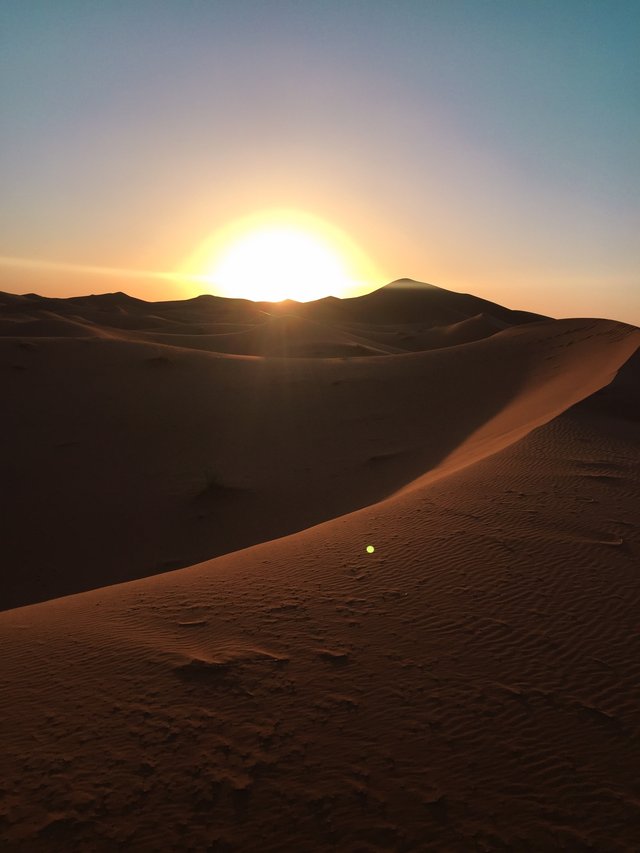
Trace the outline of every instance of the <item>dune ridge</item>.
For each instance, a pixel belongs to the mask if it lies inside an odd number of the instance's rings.
[[[101,325],[85,337],[0,337],[8,416],[0,463],[5,486],[1,510],[7,522],[5,559],[21,564],[21,571],[4,578],[0,604],[6,608],[168,570],[290,533],[368,505],[418,481],[434,479],[499,449],[604,385],[637,346],[638,331],[612,321],[544,321],[513,326],[464,344],[416,352],[389,351],[357,358],[283,356],[317,347],[362,348],[361,340],[323,323],[286,314],[242,331],[212,336],[226,340],[246,337],[262,346],[263,356],[142,341],[137,334]],[[27,529],[35,522],[40,535],[31,537]]]
[[[37,590],[47,600],[0,612],[4,776],[0,807],[0,839],[8,850],[273,850],[451,851],[632,850],[640,833],[637,780],[640,691],[638,464],[637,398],[640,330],[609,320],[521,319],[486,337],[474,300],[465,303],[479,339],[444,347],[345,357],[240,354],[136,339],[139,329],[101,322],[102,336],[4,336],[0,349],[9,413],[2,465],[10,527],[2,555],[17,577],[9,594],[22,601]],[[436,328],[452,302],[433,310],[440,290],[428,288],[431,316],[400,323],[338,324],[305,307],[297,318],[243,320],[327,343],[353,341],[348,332],[383,344],[418,323]],[[201,316],[213,303],[206,299],[186,306],[143,308],[145,335],[150,317],[187,312],[199,335],[212,336]],[[396,285],[389,290],[394,301],[426,291]],[[194,564],[169,572],[168,557]],[[224,310],[242,325],[241,312],[231,305]],[[130,305],[117,294],[111,307]]]

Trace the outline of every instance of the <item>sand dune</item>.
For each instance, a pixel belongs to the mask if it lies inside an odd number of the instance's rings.
[[[637,509],[639,330],[608,320],[554,320],[524,316],[456,293],[395,285],[374,298],[283,308],[276,318],[205,300],[162,306],[121,299],[85,301],[54,308],[102,331],[82,337],[11,334],[11,315],[38,313],[15,298],[6,301],[0,346],[6,412],[1,460],[8,534],[3,539],[3,612],[0,617],[6,767],[0,833],[7,850],[631,850],[640,834],[637,782],[640,684],[638,633],[640,530]],[[419,333],[419,323],[450,344],[407,352],[390,339]],[[336,354],[354,345],[367,349],[361,358]],[[182,344],[163,323],[185,325]],[[124,309],[130,326],[111,320]],[[165,570],[222,555],[178,571]]]
[[[467,345],[417,353],[351,359],[247,358],[123,339],[120,335],[0,340],[8,414],[0,457],[5,486],[2,510],[8,529],[4,544],[5,558],[22,569],[3,578],[1,605],[11,607],[171,569],[295,531],[375,502],[420,478],[432,478],[504,446],[605,384],[637,345],[635,330],[609,321],[548,321],[517,327]],[[240,332],[223,337],[251,335],[267,354],[312,345],[316,328],[325,344],[330,336],[323,325],[284,316],[248,333]],[[354,339],[334,331],[331,345],[353,346]]]
[[[248,325],[238,329],[212,329],[210,334],[189,335],[183,332],[171,334],[146,332],[135,336],[138,340],[221,353],[258,356],[262,358],[287,357],[337,358],[400,353],[403,349],[371,341],[361,335],[335,328],[323,323],[284,313],[279,309],[277,313],[264,315],[261,322]]]
[[[349,357],[403,351],[416,351],[455,345],[483,338],[508,326],[547,319],[538,315],[514,311],[476,297],[406,280],[399,280],[367,296],[343,300],[332,297],[304,304],[289,301],[277,304],[252,302],[204,295],[185,301],[148,303],[121,293],[63,299],[44,298],[34,294],[23,296],[0,294],[0,307],[3,311],[0,332],[4,335],[34,334],[56,336],[66,334],[50,325],[52,320],[85,326],[87,335],[96,335],[99,328],[106,335],[225,353],[260,356]]]
[[[424,323],[430,327],[452,325],[482,313],[510,325],[539,321],[548,318],[528,312],[515,311],[468,294],[457,293],[409,279],[400,279],[380,289],[364,296],[346,300],[330,299],[308,304],[302,308],[316,315],[320,314],[333,320],[355,320],[359,322],[388,323]]]

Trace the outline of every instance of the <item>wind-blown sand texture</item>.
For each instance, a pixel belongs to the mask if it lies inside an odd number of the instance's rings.
[[[0,828],[3,849],[34,851],[188,850],[299,851],[636,850],[640,836],[640,693],[639,564],[640,330],[611,320],[552,320],[404,280],[360,299],[276,306],[205,297],[177,303],[145,303],[120,294],[64,300],[0,294],[0,364],[4,410],[0,451],[3,570],[1,600],[3,769]]]

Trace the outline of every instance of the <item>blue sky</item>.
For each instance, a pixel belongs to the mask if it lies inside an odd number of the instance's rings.
[[[0,7],[0,108],[4,138],[0,153],[0,255],[97,267],[169,271],[177,268],[202,240],[234,219],[273,207],[296,208],[322,218],[347,232],[376,262],[383,282],[403,275],[551,314],[612,316],[640,322],[640,2],[445,0],[414,2],[90,2],[5,2]],[[153,283],[41,275],[38,290],[61,293],[121,289],[153,299]],[[27,273],[6,263],[0,267],[0,288],[26,290]]]

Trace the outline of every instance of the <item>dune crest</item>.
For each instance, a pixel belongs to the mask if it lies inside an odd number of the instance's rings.
[[[370,324],[344,326],[311,317],[314,305],[270,306],[270,313],[247,303],[244,318],[236,313],[233,330],[223,332],[225,312],[239,308],[213,297],[176,304],[148,304],[119,294],[70,300],[13,299],[19,310],[4,321],[0,347],[5,368],[8,417],[0,464],[7,487],[1,509],[9,530],[4,543],[6,560],[21,564],[21,571],[4,578],[0,605],[8,608],[174,569],[300,530],[376,502],[416,481],[427,482],[495,452],[607,383],[637,346],[638,331],[612,321],[544,320],[504,328],[505,309],[493,308],[492,334],[487,337],[486,318],[477,326],[477,300],[437,289],[389,287],[395,311],[405,298],[428,300],[419,312],[412,303],[412,328],[440,320],[452,297],[471,314],[462,324],[479,332],[478,340],[419,351],[404,351],[398,346],[408,327]],[[39,310],[48,315],[53,301],[58,317],[69,317],[74,336],[15,335],[16,327],[30,329]],[[151,332],[152,323],[169,324],[171,331]],[[366,307],[368,296],[346,301]],[[37,524],[38,537],[28,535],[32,524]],[[332,303],[332,311],[354,309]]]
[[[177,305],[130,302],[120,294],[55,305],[55,314],[87,325],[87,335],[13,334],[37,321],[39,298],[6,299],[0,351],[7,405],[0,459],[5,490],[5,605],[33,603],[0,612],[3,756],[0,839],[7,850],[454,850],[631,850],[640,832],[637,803],[640,660],[637,610],[640,605],[637,428],[640,330],[608,320],[507,319],[500,306],[479,312],[476,299],[400,283],[360,306],[369,319],[356,322],[352,305],[284,306],[276,319],[254,305],[221,305],[212,297]],[[442,316],[452,319],[451,345],[412,350],[391,341],[443,339]],[[336,356],[332,346],[374,349],[358,357]],[[407,323],[395,322],[385,313],[390,300]],[[321,347],[325,354],[292,355],[300,346]],[[225,352],[211,348],[216,337],[235,342]],[[241,338],[254,353],[232,352]]]

